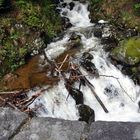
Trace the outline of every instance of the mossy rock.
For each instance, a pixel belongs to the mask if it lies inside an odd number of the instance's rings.
[[[111,54],[113,57],[114,58],[118,60],[128,64],[130,65],[134,65],[140,62],[140,38],[130,38],[130,39],[123,41],[124,42],[120,45],[122,46],[114,49],[113,50]]]

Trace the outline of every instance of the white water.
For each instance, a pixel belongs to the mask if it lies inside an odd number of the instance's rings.
[[[87,77],[90,82],[94,85],[95,91],[103,102],[109,111],[109,113],[105,113],[101,107],[88,87],[82,87],[82,91],[84,95],[84,104],[89,105],[95,112],[95,120],[120,121],[133,121],[135,122],[140,121],[140,114],[138,111],[138,106],[137,102],[139,101],[140,87],[134,84],[132,80],[128,77],[122,74],[120,70],[119,70],[113,65],[112,65],[108,59],[108,54],[104,52],[103,47],[98,39],[93,36],[86,38],[79,30],[84,29],[94,25],[90,21],[89,17],[89,13],[87,9],[88,5],[79,3],[80,2],[75,1],[75,8],[71,11],[69,10],[69,6],[60,9],[62,10],[61,15],[63,16],[65,12],[65,17],[69,18],[73,26],[70,30],[73,31],[79,32],[82,38],[83,47],[76,57],[80,57],[83,52],[90,49],[90,53],[94,56],[93,62],[98,70],[100,75],[113,76],[118,78],[118,82],[116,78],[101,76],[97,79],[90,76]],[[38,110],[39,116],[44,116],[60,118],[71,120],[78,120],[79,117],[76,105],[74,99],[70,97],[66,100],[68,94],[63,82],[62,80],[59,84],[54,86],[53,88],[46,91],[43,96],[40,97],[30,106],[33,107],[38,104],[43,104],[43,109]],[[68,33],[62,40],[55,42],[51,43],[46,49],[46,53],[50,59],[53,59],[65,51],[66,47],[65,46],[69,39]],[[105,92],[105,88],[109,88],[111,92]],[[108,36],[108,32],[104,32],[104,36]],[[68,3],[72,0],[64,0]],[[83,74],[87,74],[82,68]],[[34,94],[33,90],[30,94]]]

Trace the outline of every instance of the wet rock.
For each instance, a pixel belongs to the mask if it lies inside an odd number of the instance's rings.
[[[95,28],[94,31],[94,36],[98,38],[101,38],[102,36],[102,29],[98,28]]]
[[[116,88],[116,86],[115,88],[112,84],[108,86],[104,89],[104,94],[110,99],[112,99],[118,96],[119,94]]]
[[[69,4],[70,8],[70,10],[74,10],[73,9],[75,5],[74,2],[70,2]]]
[[[110,51],[118,46],[119,41],[113,36],[108,36],[110,37],[103,37],[101,40],[101,44],[104,45],[103,48],[105,51]]]
[[[50,36],[44,31],[43,30],[40,34],[41,39],[42,39],[46,46],[48,45],[46,44],[48,44],[52,41],[52,37],[51,39]]]
[[[81,36],[76,34],[77,33],[72,33],[70,39],[69,40],[70,42],[68,46],[70,47],[68,48],[77,48],[82,46],[81,40]]]
[[[93,62],[92,64],[91,60],[93,59],[93,57],[90,53],[85,52],[87,53],[83,53],[83,55],[80,61],[81,66],[85,69],[92,74],[94,75],[92,76],[99,77],[99,75],[98,71],[95,66]]]
[[[0,108],[0,140],[8,140],[12,135],[16,133],[16,132],[19,128],[25,121],[27,119],[27,115],[19,111],[11,109],[12,108]]]
[[[13,139],[14,140],[80,140],[84,130],[85,124],[84,122],[73,121],[69,121],[57,119],[49,118],[33,118],[28,125],[21,130]]]
[[[89,136],[88,136],[87,140],[95,140],[93,139],[98,140],[139,140],[140,138],[140,123],[123,122],[103,122],[99,121],[99,122],[92,123],[92,124],[90,128]]]
[[[138,103],[139,111],[140,109],[140,100]]]
[[[95,115],[94,110],[89,107],[90,106],[84,105],[79,105],[78,107],[79,113],[79,117],[80,115],[79,121],[84,121],[88,123],[94,122],[95,120]]]
[[[74,31],[71,35],[70,39],[71,41],[76,40],[81,40],[81,36],[77,34],[76,34]]]
[[[124,75],[126,75],[131,76],[133,73],[131,67],[123,66],[121,70]]]
[[[76,105],[81,104],[83,104],[84,101],[83,94],[81,91],[75,88],[70,88],[69,93],[74,99],[76,101]]]
[[[82,59],[86,59],[91,60],[94,58],[93,55],[88,52],[84,52],[82,58]]]
[[[136,85],[140,85],[140,70],[139,72],[137,67],[133,67],[135,68],[132,68],[131,72],[132,70],[132,72],[130,76]],[[133,70],[134,69],[136,70]]]
[[[135,29],[129,29],[125,31],[126,37],[131,37],[138,36],[138,31]]]
[[[61,5],[64,9],[67,5],[67,3],[62,3]]]
[[[69,19],[65,17],[62,17],[62,24],[64,29],[66,29],[72,27],[72,24],[71,24]]]

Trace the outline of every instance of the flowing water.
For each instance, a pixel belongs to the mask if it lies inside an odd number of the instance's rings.
[[[83,93],[84,99],[84,103],[92,108],[95,112],[95,120],[118,121],[140,121],[140,115],[138,107],[139,96],[140,92],[140,87],[134,84],[132,80],[128,77],[122,74],[121,71],[112,64],[111,63],[108,58],[108,54],[102,49],[104,47],[100,44],[100,40],[90,33],[90,28],[94,29],[94,24],[90,22],[89,15],[88,6],[89,5],[85,3],[83,4],[77,1],[73,1],[75,4],[74,8],[71,11],[69,4],[72,0],[66,0],[63,2],[67,3],[67,7],[58,7],[61,11],[61,16],[64,16],[68,18],[73,26],[69,29],[63,38],[59,40],[48,45],[45,51],[49,59],[54,59],[65,51],[66,47],[65,46],[69,40],[70,36],[69,32],[76,32],[76,34],[80,35],[83,46],[80,50],[76,55],[76,58],[81,58],[82,52],[89,51],[95,57],[92,61],[95,65],[98,70],[99,74],[99,78],[95,78],[91,76],[87,76],[87,79],[94,85],[95,89],[94,89],[102,101],[105,105],[109,112],[110,113],[105,113],[91,91],[87,86],[81,86],[81,90]],[[77,107],[74,100],[70,95],[67,100],[68,93],[64,85],[64,81],[62,79],[58,84],[47,90],[46,90],[44,94],[37,99],[35,101],[31,106],[32,107],[39,105],[43,106],[37,111],[38,116],[46,116],[50,117],[61,118],[69,120],[78,120],[79,116]],[[109,36],[109,28],[105,27],[103,30],[103,36]],[[86,71],[82,69],[81,70],[83,74],[87,75]],[[30,91],[31,95],[32,94],[36,93],[37,89],[34,91]]]

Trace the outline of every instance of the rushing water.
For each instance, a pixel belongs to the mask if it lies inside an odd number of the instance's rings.
[[[140,87],[134,84],[132,80],[128,77],[122,74],[121,71],[112,64],[111,63],[108,58],[108,54],[101,48],[104,47],[100,44],[100,40],[96,38],[93,34],[85,35],[85,32],[88,32],[89,27],[94,28],[94,24],[90,22],[88,8],[88,4],[83,4],[77,1],[74,1],[75,5],[71,11],[69,4],[72,0],[65,0],[68,6],[64,7],[59,7],[61,10],[61,16],[65,16],[69,19],[73,26],[69,30],[67,34],[60,40],[49,44],[45,51],[50,60],[55,58],[65,51],[66,48],[65,45],[69,40],[70,37],[69,32],[75,32],[81,36],[81,40],[83,45],[83,48],[76,55],[77,58],[81,56],[82,52],[90,50],[90,53],[95,57],[92,61],[95,65],[99,72],[99,78],[95,78],[91,76],[87,76],[88,80],[94,85],[95,91],[98,95],[105,105],[109,112],[110,113],[105,113],[100,105],[89,88],[82,86],[81,90],[82,90],[84,97],[84,103],[92,108],[95,112],[95,120],[119,121],[140,121],[140,114],[138,108],[139,95],[140,91]],[[38,109],[38,116],[44,116],[60,118],[71,120],[78,120],[79,116],[78,112],[77,107],[74,100],[71,96],[67,99],[68,92],[65,88],[63,79],[59,83],[52,88],[49,89],[32,104],[31,107],[34,107],[41,104],[42,108]],[[104,28],[103,32],[105,37],[109,35],[108,28]],[[87,74],[82,68],[81,70],[83,74]],[[34,95],[35,91],[32,91],[30,93]],[[107,76],[101,76],[105,74]],[[112,76],[117,78],[110,77]]]

